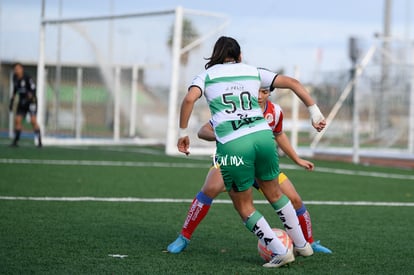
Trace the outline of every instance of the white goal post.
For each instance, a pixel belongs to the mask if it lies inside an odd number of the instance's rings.
[[[228,20],[225,21],[215,29],[210,32],[205,34],[187,45],[182,45],[183,15],[183,9],[179,6],[176,10],[176,15],[174,27],[173,53],[172,68],[172,74],[170,87],[169,100],[168,125],[166,147],[166,153],[170,155],[178,154],[177,147],[176,149],[178,122],[178,101],[177,101],[179,94],[179,79],[180,57],[192,49],[198,46],[202,42],[221,31],[228,24]],[[214,151],[214,147],[208,145],[207,148],[201,147],[202,148],[194,147],[190,150],[192,154],[212,154]],[[215,14],[193,11],[188,11],[194,14],[212,16],[221,18],[225,18],[224,16]],[[195,129],[193,129],[193,135]]]

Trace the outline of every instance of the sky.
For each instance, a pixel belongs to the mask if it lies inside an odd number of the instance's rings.
[[[273,70],[283,69],[286,74],[293,75],[298,67],[300,74],[295,75],[306,82],[316,78],[318,72],[349,69],[351,65],[348,55],[348,40],[351,35],[360,39],[364,51],[370,45],[379,41],[373,38],[374,33],[383,33],[384,6],[385,0],[339,0],[335,1],[323,0],[291,0],[287,1],[273,0],[239,1],[235,0],[184,1],[172,0],[63,0],[46,0],[46,18],[57,18],[59,14],[58,4],[62,3],[62,17],[77,17],[127,13],[173,9],[179,5],[187,9],[206,11],[223,14],[230,20],[228,26],[218,35],[227,35],[236,38],[241,46],[244,60],[248,63]],[[40,14],[41,0],[0,0],[0,60],[36,61],[38,57]],[[391,0],[391,34],[396,39],[412,40],[414,36],[414,3],[409,0]],[[125,61],[143,51],[149,51],[157,46],[165,48],[165,41],[157,41],[156,28],[151,33],[151,26],[144,37],[153,44],[137,43],[130,40],[137,28],[119,27],[118,32],[125,42],[116,47],[125,55],[122,57]],[[214,40],[209,40],[209,50],[211,50]],[[163,49],[163,55],[168,53],[168,49]],[[206,53],[202,51],[202,56],[206,57]],[[105,25],[98,28],[106,28],[109,26]],[[196,75],[198,71],[190,72]],[[153,63],[163,62],[157,60]]]

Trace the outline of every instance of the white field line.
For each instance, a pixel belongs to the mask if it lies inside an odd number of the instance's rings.
[[[354,170],[338,169],[323,167],[316,167],[314,171],[317,172],[325,173],[338,174],[344,175],[361,176],[376,177],[385,178],[395,179],[414,180],[414,175],[396,174],[386,173],[376,172],[362,171]],[[280,167],[281,169],[296,170],[301,170],[304,169],[295,165],[283,164],[281,164]]]
[[[15,201],[19,200],[24,201],[43,201],[66,202],[127,202],[132,203],[136,202],[153,203],[191,203],[194,199],[184,199],[162,198],[151,198],[121,197],[117,198],[113,197],[67,197],[34,197],[12,196],[0,196],[0,200],[10,200]],[[396,202],[385,202],[353,201],[304,201],[305,204],[311,205],[335,205],[358,206],[403,206],[414,207],[414,203]],[[232,204],[231,200],[216,199],[213,204]],[[254,204],[268,204],[267,200],[254,200]]]
[[[127,167],[146,167],[169,168],[207,168],[210,166],[207,164],[185,163],[154,162],[143,162],[121,161],[104,161],[82,160],[52,160],[30,159],[0,159],[0,163],[9,164],[27,164],[50,165],[57,165],[80,166],[104,166]]]
[[[49,165],[61,165],[84,166],[106,166],[129,167],[147,167],[170,168],[208,168],[209,164],[199,163],[182,163],[160,162],[143,162],[121,161],[104,161],[82,160],[52,160],[30,159],[9,159],[0,159],[0,164],[26,164]],[[337,169],[322,167],[316,167],[314,172],[337,174],[355,176],[362,176],[386,178],[391,179],[414,180],[414,175],[397,174],[393,174],[377,172],[361,171],[355,170]],[[289,170],[303,170],[303,168],[295,165],[281,164],[279,168]]]

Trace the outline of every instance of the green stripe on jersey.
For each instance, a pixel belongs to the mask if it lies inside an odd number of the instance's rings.
[[[242,76],[233,76],[223,77],[219,77],[212,79],[211,80],[208,74],[207,75],[205,79],[205,87],[207,87],[207,86],[219,83],[231,82],[242,81],[251,80],[255,80],[260,81],[260,79],[259,75],[254,76],[250,75]]]

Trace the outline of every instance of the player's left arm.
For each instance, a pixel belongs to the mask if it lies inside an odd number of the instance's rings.
[[[281,148],[283,152],[284,152],[298,165],[310,171],[314,170],[314,164],[311,162],[303,159],[298,156],[295,150],[290,143],[290,142],[287,136],[284,132],[280,132],[282,133],[275,134],[275,140],[280,148]]]

